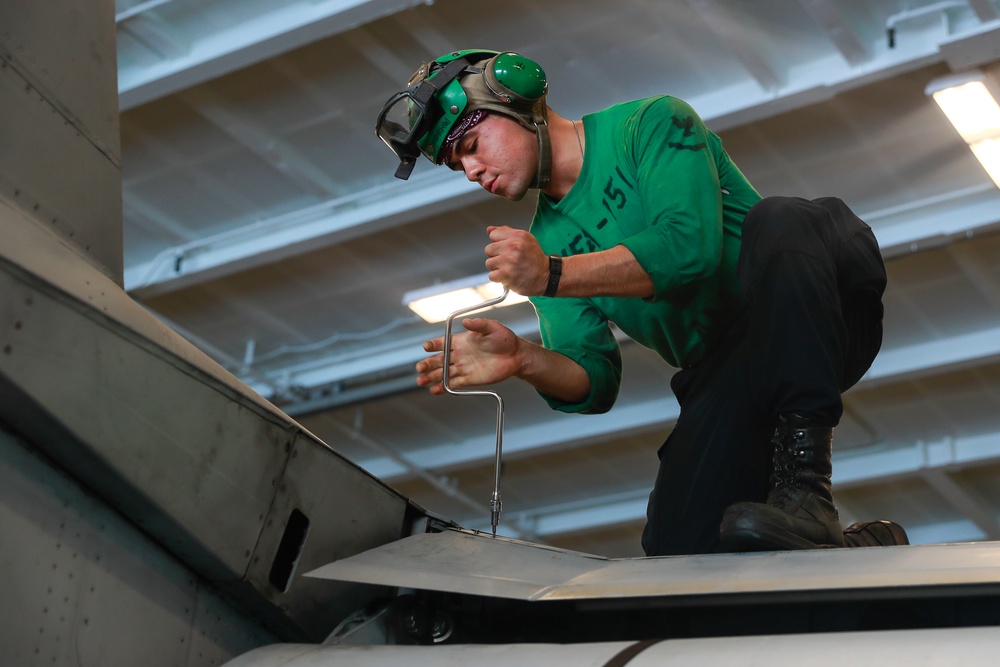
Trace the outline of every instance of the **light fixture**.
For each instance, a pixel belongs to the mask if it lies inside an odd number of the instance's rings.
[[[429,323],[443,322],[452,312],[499,296],[503,290],[502,285],[488,280],[488,274],[484,273],[407,292],[403,298],[403,304]],[[493,307],[503,307],[527,301],[527,297],[510,292],[505,300]]]
[[[996,185],[1000,188],[1000,105],[992,94],[989,80],[983,72],[975,70],[933,80],[924,91],[933,98],[968,145]]]

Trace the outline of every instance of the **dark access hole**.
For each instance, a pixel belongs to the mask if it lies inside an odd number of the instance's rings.
[[[309,525],[309,518],[298,509],[294,509],[289,517],[269,574],[269,580],[272,585],[283,592],[287,591],[299,557],[303,549]]]

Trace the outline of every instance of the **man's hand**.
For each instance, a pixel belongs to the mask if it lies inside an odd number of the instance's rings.
[[[449,376],[449,387],[455,388],[493,384],[514,376],[520,371],[519,339],[510,329],[493,320],[478,318],[466,318],[461,323],[469,333],[453,335],[452,340]],[[440,353],[418,362],[416,369],[418,373],[417,384],[422,387],[429,387],[432,394],[437,395],[443,394],[442,377],[444,338],[440,337],[424,342],[424,351]]]
[[[491,243],[484,248],[488,258],[484,264],[489,271],[489,280],[503,284],[514,292],[523,296],[539,296],[544,294],[548,282],[549,268],[549,259],[534,236],[527,231],[515,229],[507,226],[491,226],[487,228]]]
[[[651,278],[625,246],[619,245],[612,248],[563,258],[562,274],[557,293],[558,297],[583,297],[609,296],[632,298],[647,298],[653,295],[654,286]],[[505,226],[489,226],[487,230],[492,242],[484,248],[488,258],[485,264],[491,281],[500,283],[522,296],[542,296],[548,286],[549,270],[549,259],[534,236],[528,232]]]
[[[467,318],[461,322],[469,332],[452,336],[449,384],[452,389],[493,384],[515,376],[524,380],[544,394],[570,403],[583,401],[590,393],[590,380],[583,368],[570,358],[519,337],[510,329],[495,321],[481,318]],[[417,363],[417,386],[428,387],[431,394],[440,395],[446,393],[442,385],[442,373],[444,338],[440,337],[424,342],[424,350],[435,354]]]

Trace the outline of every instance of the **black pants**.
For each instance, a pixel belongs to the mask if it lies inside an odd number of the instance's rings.
[[[878,245],[870,228],[837,199],[766,198],[751,209],[745,220],[738,275],[748,305],[729,336],[714,347],[700,364],[677,372],[670,383],[681,407],[679,420],[659,451],[660,469],[649,502],[642,544],[647,555],[710,553],[717,549],[719,525],[725,508],[737,501],[766,501],[772,456],[770,440],[778,414],[795,413],[814,419],[817,425],[836,426],[843,412],[841,393],[856,383],[869,368],[882,343],[882,296],[887,278]]]

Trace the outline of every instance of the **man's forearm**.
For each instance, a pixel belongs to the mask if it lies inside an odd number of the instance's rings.
[[[521,363],[517,376],[532,385],[535,389],[549,397],[569,403],[581,403],[590,395],[591,385],[589,377],[580,365],[565,355],[545,348],[522,338],[519,342]]]
[[[643,298],[653,295],[653,283],[650,277],[637,261],[632,253],[624,246],[617,246],[607,250],[571,256],[562,258],[563,268],[556,297],[580,297],[609,296]]]

